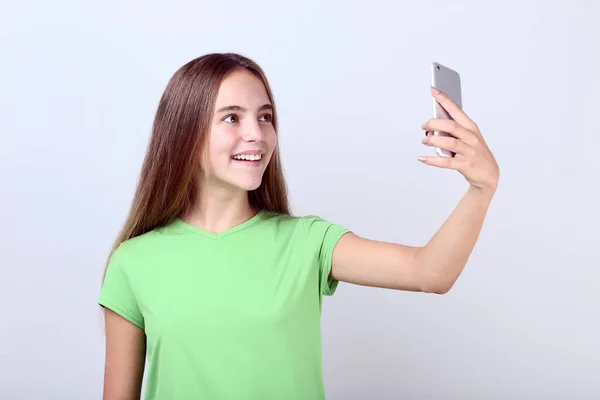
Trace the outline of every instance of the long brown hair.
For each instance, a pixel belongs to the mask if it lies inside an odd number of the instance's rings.
[[[112,249],[111,254],[125,241],[167,224],[184,214],[195,204],[197,193],[195,178],[199,164],[199,154],[205,143],[211,124],[216,99],[221,82],[233,71],[243,69],[248,70],[262,80],[273,109],[272,125],[277,133],[277,113],[270,85],[261,67],[251,59],[235,53],[212,53],[193,59],[178,69],[171,78],[160,100],[153,124],[152,132],[136,191],[129,214]],[[249,202],[253,209],[289,214],[288,194],[277,146],[265,171],[261,185],[256,190],[249,192]]]

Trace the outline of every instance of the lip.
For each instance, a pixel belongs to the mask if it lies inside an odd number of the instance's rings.
[[[232,157],[242,155],[264,155],[265,152],[261,150],[249,150],[245,151],[233,154]]]
[[[240,165],[242,166],[255,168],[264,165],[262,159],[258,160],[250,160],[236,159],[232,158],[231,161],[234,165]]]

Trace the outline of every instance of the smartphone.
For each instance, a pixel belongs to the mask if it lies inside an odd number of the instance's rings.
[[[438,89],[444,93],[462,109],[461,81],[459,73],[454,70],[434,61],[431,65],[431,86]],[[445,109],[433,98],[433,118],[452,119]],[[455,153],[441,148],[435,148],[437,155],[441,157],[454,157]],[[448,133],[435,131],[433,135],[452,136]]]

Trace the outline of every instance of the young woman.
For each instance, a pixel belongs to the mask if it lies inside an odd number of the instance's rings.
[[[430,120],[422,127],[427,134],[423,143],[457,152],[454,158],[423,157],[418,159],[429,165],[459,170],[470,183],[468,191],[448,220],[423,248],[363,239],[342,227],[315,216],[291,216],[278,148],[276,108],[267,78],[257,63],[236,54],[209,54],[190,61],[179,69],[170,80],[158,106],[151,137],[131,211],[109,259],[99,300],[106,318],[106,356],[104,400],[139,399],[146,356],[149,364],[145,398],[154,400],[227,399],[325,399],[321,363],[320,317],[322,296],[333,294],[339,281],[385,288],[443,294],[452,288],[474,247],[498,181],[499,169],[476,124],[443,94],[432,90],[432,95],[446,108],[456,121]],[[451,133],[455,138],[429,135],[437,129]]]

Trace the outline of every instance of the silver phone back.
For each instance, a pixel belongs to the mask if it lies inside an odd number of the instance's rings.
[[[433,62],[431,65],[431,85],[445,93],[452,100],[462,109],[462,100],[460,75],[455,71],[437,62]],[[445,109],[433,98],[433,118],[452,119]],[[442,149],[436,148],[436,151],[439,156],[446,157],[453,157],[455,153]],[[434,135],[450,136],[448,133],[435,131]]]

